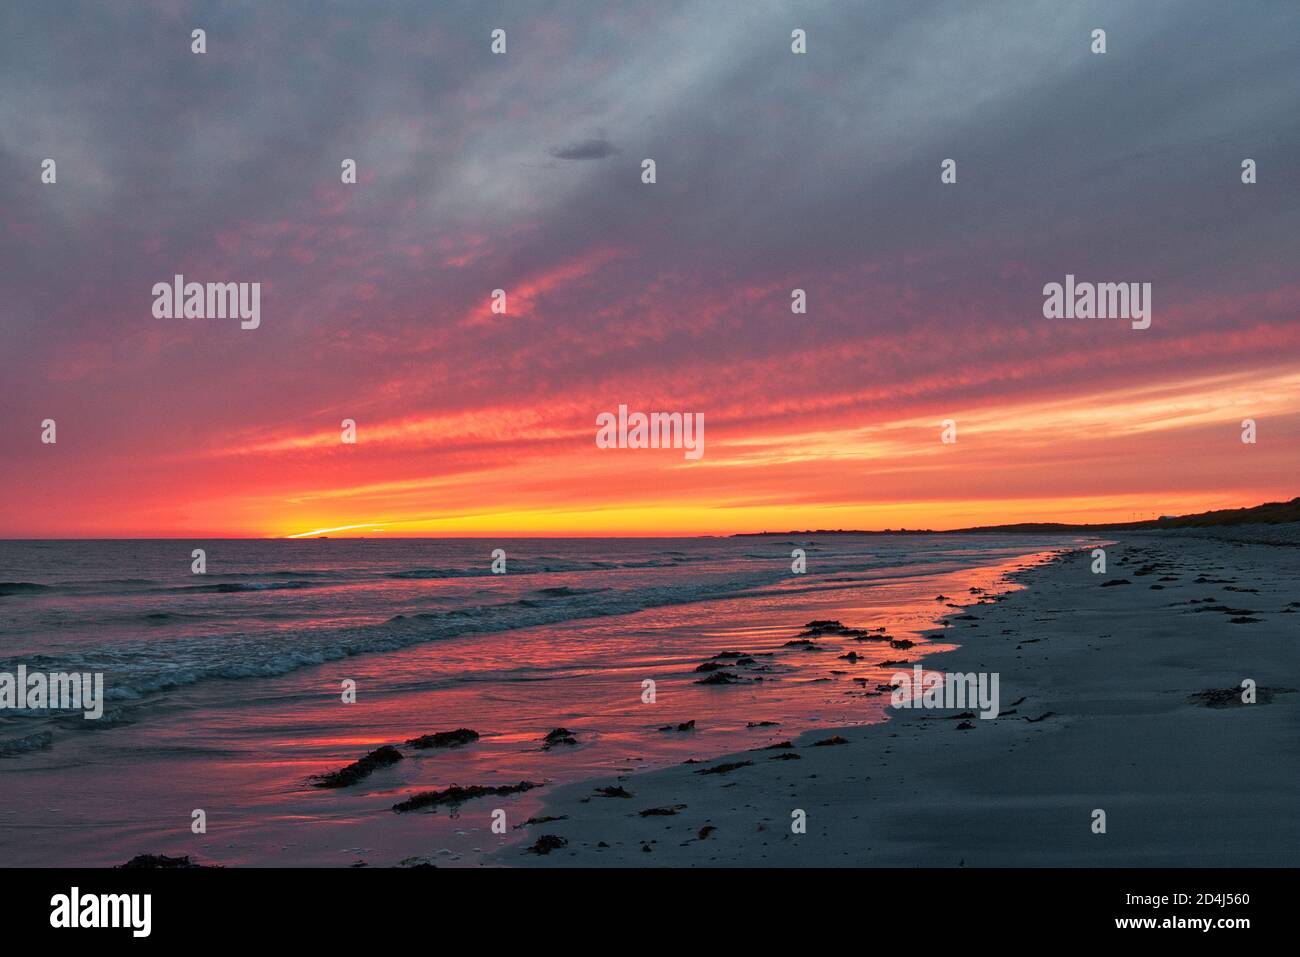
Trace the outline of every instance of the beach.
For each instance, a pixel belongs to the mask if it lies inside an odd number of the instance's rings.
[[[1108,572],[1094,575],[1089,550],[1074,551],[1016,576],[1027,587],[968,610],[975,620],[953,620],[945,633],[959,647],[925,657],[927,670],[1000,672],[1003,716],[961,721],[953,712],[892,709],[887,723],[787,735],[773,727],[772,744],[790,739],[793,749],[738,751],[703,763],[567,786],[549,795],[543,814],[553,819],[529,829],[531,838],[552,835],[546,854],[524,841],[495,857],[498,862],[526,866],[1294,866],[1300,859],[1300,826],[1293,813],[1300,773],[1296,641],[1300,634],[1300,548],[1222,541],[1207,537],[1128,535],[1108,549]],[[1241,704],[1241,682],[1256,682],[1257,703]],[[598,797],[598,788],[620,787],[629,797]],[[798,810],[806,813],[806,833],[792,832]],[[1105,833],[1095,831],[1096,810],[1105,811]]]
[[[151,569],[126,589],[102,585],[104,561],[72,584],[45,574],[47,592],[10,588],[18,644],[73,607],[118,625],[59,629],[35,664],[87,667],[107,661],[105,718],[6,716],[0,770],[0,860],[11,865],[116,865],[149,854],[220,866],[917,866],[1294,863],[1297,734],[1294,653],[1300,548],[1183,536],[1125,536],[1122,543],[1076,537],[919,535],[511,544],[514,572],[493,578],[472,544],[250,543],[251,558],[198,585]],[[969,709],[896,709],[890,683],[916,669],[997,675],[999,701],[990,720]],[[1246,707],[1192,696],[1234,688],[1254,679],[1260,702]],[[130,639],[139,613],[167,618],[152,646]],[[807,549],[808,573],[790,573],[791,546]],[[1092,547],[1105,543],[1109,568],[1094,574]],[[1095,810],[1106,811],[1106,833],[1092,833]]]

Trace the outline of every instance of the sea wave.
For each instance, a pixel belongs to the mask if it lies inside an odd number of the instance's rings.
[[[475,633],[488,634],[593,617],[633,613],[651,607],[685,603],[758,589],[771,576],[753,576],[708,584],[696,583],[629,589],[576,589],[564,586],[538,590],[536,599],[482,604],[461,608],[394,616],[383,622],[361,626],[291,629],[125,641],[53,655],[31,655],[19,661],[0,660],[0,671],[13,671],[20,662],[31,671],[104,672],[105,698],[108,703],[125,702],[210,679],[236,679],[270,677],[356,655],[392,651],[421,643],[448,639]]]
[[[47,730],[43,730],[15,738],[0,740],[0,757],[12,757],[31,752],[45,749],[51,747],[53,740],[53,733]]]
[[[325,583],[318,581],[292,581],[258,582],[226,582],[207,584],[181,586],[174,590],[227,593],[253,592],[283,590],[294,590],[324,587]]]
[[[0,596],[18,595],[35,593],[50,590],[51,586],[37,583],[27,582],[0,582]]]

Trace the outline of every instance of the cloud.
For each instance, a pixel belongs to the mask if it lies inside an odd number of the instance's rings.
[[[551,149],[551,155],[558,159],[571,160],[593,160],[606,158],[621,152],[605,138],[583,140],[561,148]]]
[[[210,0],[135,5],[110,15],[90,0],[0,2],[0,287],[0,538],[9,530],[89,530],[100,515],[141,531],[173,529],[207,500],[215,523],[248,531],[305,488],[347,489],[447,473],[465,482],[457,508],[468,510],[517,487],[514,468],[552,486],[559,506],[607,495],[609,508],[666,480],[642,458],[546,459],[590,451],[593,413],[619,404],[706,412],[712,431],[705,467],[663,473],[704,482],[740,438],[764,449],[732,493],[672,484],[664,492],[705,501],[822,499],[859,485],[832,444],[811,438],[1035,403],[1084,404],[1127,384],[1258,373],[1300,346],[1295,217],[1300,181],[1286,171],[1300,139],[1288,106],[1300,99],[1300,41],[1288,6],[1260,4],[1245,18],[1217,1],[1028,0],[1012,5],[661,0],[592,14],[583,0],[511,3],[509,54],[493,56],[486,39],[500,16],[482,5],[390,0],[379,17],[340,3],[225,4]],[[1172,457],[1123,449],[1109,433],[1088,461],[1113,482],[1271,483],[1264,459],[1191,451]],[[1070,273],[1095,281],[1152,281],[1156,313],[1151,331],[1043,320],[1041,287]],[[152,319],[150,288],[179,272],[202,281],[262,282],[262,329]],[[438,496],[421,484],[399,501],[364,502],[354,523],[392,515]],[[319,467],[345,416],[361,423],[364,444],[336,451],[342,472]],[[209,493],[195,490],[194,463],[205,451],[280,442],[283,450],[202,460]],[[982,479],[1027,475],[1024,447],[1006,443]],[[1071,428],[1033,433],[1053,448],[1042,460],[1071,473]],[[58,418],[58,450],[33,442],[31,424]],[[1261,453],[1280,454],[1287,431],[1275,409]],[[295,517],[295,529],[354,524],[333,513]],[[209,25],[209,54],[189,53],[191,21]],[[1089,31],[1105,25],[1111,52],[1090,54]],[[1238,182],[1243,157],[1259,161],[1259,185]],[[58,159],[58,185],[38,182],[42,158]],[[792,25],[808,30],[809,53],[789,52]],[[939,183],[943,158],[958,160],[958,183]],[[790,291],[806,289],[809,314],[791,314]],[[658,183],[640,182],[640,158],[656,159]],[[487,467],[502,469],[499,490],[475,483]],[[358,183],[340,182],[342,159],[357,160]],[[490,311],[495,288],[509,294],[506,314]],[[1231,415],[1260,414],[1253,398]]]

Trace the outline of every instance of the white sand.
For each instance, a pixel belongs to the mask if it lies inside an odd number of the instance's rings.
[[[1188,700],[1196,691],[1236,688],[1249,677],[1261,688],[1300,688],[1300,607],[1283,612],[1300,598],[1300,548],[1155,534],[1129,537],[1108,549],[1109,573],[1094,576],[1085,551],[1024,574],[1029,588],[968,610],[979,622],[954,621],[944,639],[962,642],[959,650],[923,659],[927,670],[999,672],[1001,707],[1017,712],[958,731],[950,711],[895,711],[887,724],[843,729],[846,745],[815,747],[811,743],[838,732],[828,729],[794,739],[799,760],[770,760],[778,751],[744,752],[713,761],[561,787],[549,796],[543,813],[568,819],[522,828],[520,841],[495,856],[493,863],[536,866],[917,865],[1251,866],[1300,864],[1300,693],[1279,694],[1268,703],[1214,709]],[[1192,610],[1209,596],[1232,609],[1249,609],[1259,623],[1230,624],[1231,613]],[[524,852],[542,834],[561,836],[567,845],[544,856]],[[633,798],[592,797],[596,786],[622,784]],[[696,774],[723,761],[754,761],[727,774]],[[686,805],[672,816],[641,817],[641,809]],[[792,834],[792,811],[806,811],[807,833]],[[1106,834],[1092,833],[1093,809],[1106,811]],[[1168,563],[1152,574],[1135,575],[1149,561]],[[1118,577],[1132,584],[1100,587]],[[1055,713],[1035,724],[1023,718]]]

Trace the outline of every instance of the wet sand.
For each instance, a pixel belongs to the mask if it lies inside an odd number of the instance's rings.
[[[513,866],[1251,866],[1300,864],[1300,820],[1294,813],[1300,778],[1300,586],[1300,548],[1184,536],[1134,535],[1108,547],[1108,572],[1094,575],[1088,551],[1077,551],[1018,576],[1028,588],[954,614],[946,634],[960,647],[924,658],[927,670],[999,673],[1002,716],[964,721],[956,712],[893,709],[886,723],[789,734],[793,748],[778,750],[744,750],[701,763],[567,784],[546,795],[542,814],[559,819],[521,829],[524,836],[489,860]],[[1256,704],[1241,704],[1241,683],[1248,678],[1260,688]],[[600,797],[598,788],[617,788],[631,796]],[[806,833],[793,833],[799,811],[806,815]],[[1095,833],[1096,811],[1105,812],[1105,833]],[[855,642],[827,639],[838,654]],[[1270,540],[1298,541],[1292,527]],[[845,625],[874,627],[878,621],[844,619]],[[820,746],[815,742],[839,736],[845,742]]]

